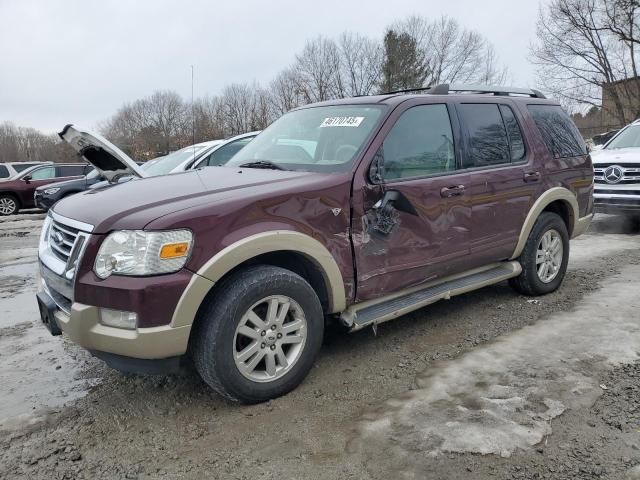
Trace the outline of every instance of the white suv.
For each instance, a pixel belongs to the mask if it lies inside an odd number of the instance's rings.
[[[594,169],[594,204],[596,212],[628,215],[640,217],[640,120],[636,120],[619,132],[600,149],[591,153]]]

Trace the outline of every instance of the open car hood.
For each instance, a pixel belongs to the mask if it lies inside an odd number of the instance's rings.
[[[60,138],[70,144],[72,148],[88,162],[92,164],[108,181],[112,182],[123,176],[134,176],[142,178],[147,176],[145,172],[129,157],[117,147],[101,136],[97,134],[73,125],[69,124],[58,134]]]

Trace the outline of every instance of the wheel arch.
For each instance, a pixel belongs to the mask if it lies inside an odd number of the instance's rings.
[[[306,279],[318,294],[325,313],[336,313],[346,309],[346,297],[342,275],[334,258],[323,244],[309,236],[299,232],[281,230],[261,233],[245,238],[221,250],[202,266],[192,278],[182,295],[173,314],[172,326],[190,325],[195,321],[200,306],[221,280],[241,268],[256,264],[264,264],[283,267],[293,271]]]
[[[528,213],[521,230],[519,237],[518,242],[510,259],[513,260],[520,256],[524,248],[530,233],[536,221],[542,212],[549,211],[558,214],[564,221],[568,231],[570,239],[573,235],[579,218],[579,209],[576,197],[571,191],[563,187],[554,187],[544,192],[536,201]]]

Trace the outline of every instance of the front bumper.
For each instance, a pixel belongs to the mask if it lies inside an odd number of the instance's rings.
[[[98,238],[91,233],[93,226],[81,224],[51,211],[42,232],[39,248],[41,290],[37,296],[43,321],[53,333],[52,327],[58,328],[72,341],[87,349],[116,368],[127,371],[151,371],[147,366],[137,369],[152,360],[156,363],[170,363],[186,353],[192,321],[174,324],[172,316],[179,299],[194,274],[185,270],[172,274],[153,277],[110,277],[104,280],[97,278],[88,264],[83,266],[82,260],[85,254],[92,259],[99,244]],[[100,308],[135,312],[138,320],[137,328],[131,330],[107,326],[100,322]],[[54,229],[65,233],[66,245],[70,244],[68,249],[53,248],[50,232]]]
[[[140,359],[161,359],[184,355],[186,352],[191,326],[174,327],[170,325],[129,330],[102,325],[99,321],[99,311],[97,307],[77,303],[73,303],[69,315],[59,309],[55,315],[56,321],[61,330],[72,341],[91,351],[105,352],[117,355]]]
[[[180,367],[181,360],[186,352],[191,326],[173,327],[169,325],[160,327],[144,328],[128,330],[105,326],[99,323],[99,315],[97,307],[73,303],[68,314],[58,307],[50,295],[45,291],[39,291],[37,294],[42,320],[54,336],[63,332],[70,340],[85,348],[113,368],[129,373],[164,374],[177,371]]]
[[[56,201],[50,197],[36,190],[34,194],[34,203],[37,208],[44,210],[48,210],[54,205]]]
[[[640,214],[640,198],[625,198],[621,196],[613,197],[608,197],[596,196],[594,199],[594,208],[597,213],[616,214]]]

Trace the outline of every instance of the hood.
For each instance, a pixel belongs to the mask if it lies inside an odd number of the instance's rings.
[[[139,177],[147,177],[146,173],[129,157],[117,147],[101,136],[82,128],[69,124],[58,134],[64,141],[70,144],[72,148],[88,162],[94,166],[107,180],[112,181],[117,178],[123,176],[131,175]]]
[[[635,147],[633,148],[609,149],[604,149],[593,151],[590,155],[594,164],[596,165],[600,163],[616,163],[622,165],[626,163],[640,163],[640,148]]]
[[[47,184],[36,188],[36,191],[42,192],[47,189],[54,188],[64,188],[70,186],[85,185],[87,181],[85,176],[81,178],[71,179],[69,180],[58,182]]]
[[[94,233],[106,233],[115,229],[142,229],[151,222],[163,216],[183,210],[211,205],[212,214],[219,205],[234,201],[249,201],[254,198],[276,195],[280,192],[309,191],[315,183],[324,182],[333,175],[302,172],[244,168],[211,167],[200,170],[191,170],[186,172],[147,178],[100,189],[91,189],[63,199],[54,206],[55,212],[66,217],[94,225]]]

